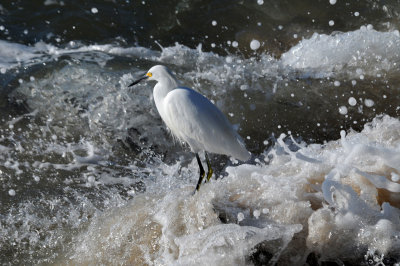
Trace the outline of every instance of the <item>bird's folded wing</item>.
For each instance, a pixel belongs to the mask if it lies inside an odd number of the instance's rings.
[[[215,106],[206,98],[192,89],[184,88],[177,88],[169,93],[165,98],[163,104],[166,123],[174,135],[182,140],[187,142],[195,152],[204,150],[215,153],[231,155],[236,154],[238,149],[243,150],[243,145],[240,138],[220,110]]]

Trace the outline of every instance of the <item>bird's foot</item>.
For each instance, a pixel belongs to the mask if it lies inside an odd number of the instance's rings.
[[[209,182],[213,174],[213,169],[212,169],[210,161],[207,153],[205,151],[205,156],[208,169],[207,177],[206,178],[206,183],[208,180]]]
[[[211,178],[213,174],[213,170],[209,164],[208,168],[209,167],[206,179],[206,182],[210,181]]]

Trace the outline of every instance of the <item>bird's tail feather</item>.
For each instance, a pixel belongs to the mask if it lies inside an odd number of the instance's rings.
[[[242,161],[246,161],[250,159],[251,155],[251,153],[246,149],[245,144],[243,140],[240,136],[237,136],[237,144],[234,150],[234,154],[230,154],[237,159],[241,160]]]

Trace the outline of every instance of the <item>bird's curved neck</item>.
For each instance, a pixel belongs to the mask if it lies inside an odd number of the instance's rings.
[[[153,95],[158,111],[161,108],[163,99],[165,98],[168,93],[178,87],[178,83],[176,79],[174,77],[170,76],[166,76],[159,80],[158,81],[153,90]]]
[[[178,87],[178,83],[176,79],[174,77],[170,76],[166,76],[159,80],[158,81],[153,90],[153,94],[156,99],[156,97],[162,99],[169,93],[169,92]]]

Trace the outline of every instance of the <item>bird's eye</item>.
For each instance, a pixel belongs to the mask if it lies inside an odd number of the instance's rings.
[[[146,76],[151,77],[152,77],[152,73],[150,72],[149,71],[146,75]]]

